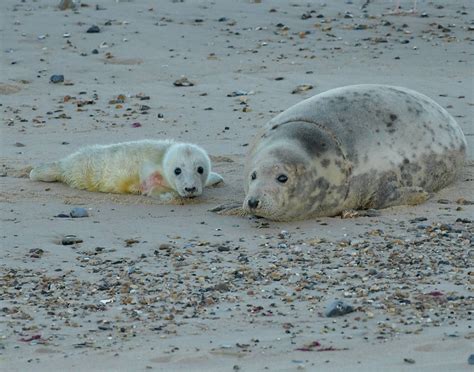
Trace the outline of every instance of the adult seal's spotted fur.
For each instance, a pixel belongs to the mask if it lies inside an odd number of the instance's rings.
[[[249,152],[245,172],[245,193],[244,210],[252,214],[274,220],[291,220],[322,216],[335,216],[348,209],[383,208],[398,205],[418,204],[426,200],[429,193],[443,188],[454,180],[462,167],[466,151],[466,140],[459,126],[449,113],[428,97],[409,89],[380,85],[354,85],[331,90],[315,96],[299,103],[280,114],[266,125]]]
[[[59,161],[41,165],[32,169],[29,177],[33,180],[51,182],[63,182],[75,188],[101,192],[141,194],[153,196],[157,196],[162,199],[170,199],[177,196],[186,197],[194,197],[201,194],[204,186],[217,184],[223,180],[221,176],[211,171],[211,162],[206,152],[201,148],[193,144],[179,143],[169,140],[141,140],[108,145],[96,145],[85,147]]]

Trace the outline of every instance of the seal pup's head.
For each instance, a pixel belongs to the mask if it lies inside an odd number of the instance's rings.
[[[170,146],[165,155],[163,161],[163,167],[164,175],[169,185],[181,196],[191,198],[202,194],[203,189],[210,173],[211,163],[207,153],[200,147],[192,144],[180,143],[175,143]]]

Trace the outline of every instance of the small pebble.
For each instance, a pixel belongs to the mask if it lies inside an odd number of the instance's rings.
[[[50,78],[50,82],[55,84],[58,83],[64,82],[64,75],[52,75]]]
[[[417,217],[409,221],[412,222],[410,223],[417,222],[427,221],[427,218],[425,217]]]
[[[41,258],[44,253],[44,250],[40,248],[34,248],[29,250],[30,256],[30,257],[35,258]]]
[[[468,364],[470,365],[474,365],[474,354],[471,354],[468,359]]]
[[[172,244],[164,243],[160,245],[158,249],[161,250],[170,250],[174,247],[173,246]]]
[[[98,33],[100,32],[100,28],[98,26],[94,25],[92,26],[85,32],[90,33]]]
[[[73,218],[78,218],[87,217],[89,216],[88,212],[85,208],[79,207],[74,207],[70,212],[70,216]]]
[[[194,86],[195,84],[187,79],[186,77],[182,77],[174,82],[174,86],[179,87],[185,87]]]
[[[295,94],[299,94],[307,91],[313,89],[313,86],[308,84],[303,84],[298,86],[290,93]]]
[[[73,0],[61,0],[58,6],[58,7],[60,10],[75,9],[76,6]]]
[[[227,97],[234,97],[245,96],[253,94],[253,92],[251,91],[238,90],[236,91],[231,92],[233,93],[227,94]]]
[[[325,314],[326,317],[333,317],[342,316],[350,313],[356,310],[354,310],[353,306],[352,306],[342,301],[338,300],[337,300],[333,302],[327,307]]]
[[[215,285],[214,290],[216,290],[222,292],[226,292],[230,290],[230,288],[228,284],[226,283],[219,283]]]
[[[371,275],[375,275],[377,274],[377,270],[373,268],[370,268],[368,274]]]
[[[61,213],[53,217],[62,218],[69,218],[70,216],[70,215],[63,213]]]
[[[74,235],[67,235],[65,236],[64,236],[61,242],[62,245],[72,245],[78,243],[82,243],[83,241],[82,239],[78,238]]]

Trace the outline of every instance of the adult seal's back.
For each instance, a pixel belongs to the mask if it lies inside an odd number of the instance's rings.
[[[439,190],[453,181],[462,168],[466,152],[466,140],[459,126],[450,114],[430,98],[409,89],[382,85],[355,85],[330,90],[303,101],[285,111],[267,123],[250,150],[245,169],[245,188],[246,196],[243,207],[247,212],[274,220],[291,220],[322,216],[334,216],[347,209],[383,208],[397,205],[421,203],[427,199],[428,193]]]

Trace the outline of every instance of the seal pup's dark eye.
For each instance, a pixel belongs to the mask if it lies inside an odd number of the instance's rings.
[[[197,172],[200,174],[203,174],[204,170],[202,166],[200,166],[197,168]]]
[[[286,183],[288,179],[288,177],[286,175],[282,174],[277,177],[277,181],[281,183]]]
[[[252,171],[251,178],[253,180],[255,180],[257,177],[257,175],[255,171],[253,173]]]
[[[181,174],[181,168],[177,167],[179,168],[175,168],[174,172],[176,176],[177,175]]]

